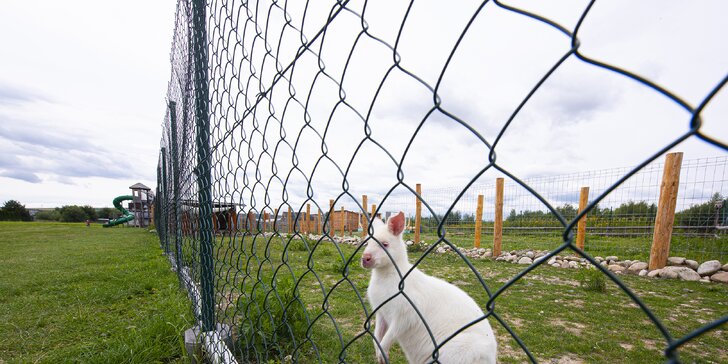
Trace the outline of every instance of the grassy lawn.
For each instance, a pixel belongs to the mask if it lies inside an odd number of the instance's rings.
[[[359,266],[355,247],[308,240],[306,246],[299,240],[247,236],[243,238],[218,237],[216,242],[217,256],[218,317],[233,327],[237,346],[235,350],[238,356],[257,362],[284,362],[287,355],[299,363],[338,363],[341,358],[350,363],[374,362],[374,352],[370,334],[363,331],[366,316],[371,310],[365,298],[370,273]],[[539,362],[560,363],[663,363],[667,340],[643,311],[613,282],[607,281],[605,291],[584,289],[579,282],[597,280],[603,275],[585,276],[586,270],[561,269],[543,265],[503,291],[495,301],[495,313],[516,333]],[[621,276],[622,280],[649,308],[674,338],[680,338],[701,326],[728,314],[728,285],[642,278],[635,276]],[[422,270],[459,286],[484,307],[489,297],[472,270],[455,254],[427,256],[420,264]],[[699,337],[679,349],[680,359],[687,363],[728,363],[728,333],[725,325]],[[487,260],[474,260],[473,266],[492,292],[498,291],[525,266]],[[502,324],[491,316],[490,320],[499,342],[499,363],[521,363],[529,360]],[[395,347],[391,357],[393,363],[405,363],[404,355]],[[422,253],[410,253],[410,261],[416,260]],[[344,263],[354,255],[351,265]],[[270,289],[275,282],[278,290]]]
[[[88,228],[83,224],[45,223],[16,223],[0,222],[0,329],[0,363],[32,362],[51,363],[75,362],[92,363],[144,363],[184,361],[182,332],[193,325],[188,299],[178,287],[177,278],[160,252],[158,238],[144,229],[120,228],[102,229],[99,224]]]

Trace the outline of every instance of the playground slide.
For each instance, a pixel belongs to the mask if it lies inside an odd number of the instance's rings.
[[[104,227],[110,227],[125,223],[134,220],[135,216],[130,212],[122,206],[121,202],[127,200],[133,200],[134,197],[130,195],[124,195],[116,197],[113,201],[113,204],[115,208],[122,212],[123,216],[116,219],[111,220],[107,223],[102,225]]]

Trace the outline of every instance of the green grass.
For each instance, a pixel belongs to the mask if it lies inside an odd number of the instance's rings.
[[[144,229],[120,228],[103,229],[98,225],[51,223],[1,223],[0,228],[0,338],[0,363],[59,363],[72,362],[95,363],[131,363],[184,362],[182,332],[193,325],[189,302],[178,286],[177,279],[160,251],[158,238]]]
[[[369,306],[365,298],[369,272],[359,267],[357,254],[345,275],[343,261],[354,254],[355,247],[340,245],[341,253],[328,241],[314,248],[316,241],[308,241],[309,251],[297,240],[284,252],[287,239],[258,237],[253,242],[249,236],[244,239],[217,238],[217,269],[219,273],[218,288],[227,299],[219,299],[219,316],[236,328],[237,354],[257,362],[281,362],[289,354],[299,363],[338,362],[340,355],[345,355],[346,362],[357,363],[374,362],[374,351],[370,335],[362,333]],[[545,266],[538,268],[500,293],[496,300],[495,313],[511,327],[539,362],[640,363],[663,363],[666,340],[645,313],[611,280],[603,281],[593,275],[570,269],[561,269]],[[622,281],[640,298],[676,338],[687,334],[704,324],[728,314],[728,285],[651,279],[634,276],[621,276]],[[428,256],[420,266],[422,270],[459,286],[484,307],[489,298],[472,271],[454,254]],[[728,363],[728,337],[725,325],[690,342],[678,351],[683,362]],[[522,270],[525,266],[477,259],[473,264],[492,292],[498,291],[508,281]],[[523,363],[528,358],[502,325],[491,317],[490,321],[499,341],[499,363]],[[297,300],[286,299],[288,293],[271,290],[272,283],[287,282],[292,275],[296,280]],[[393,363],[405,363],[403,354],[395,347],[392,356]],[[283,306],[293,313],[288,323],[281,322]],[[279,326],[275,338],[272,330],[262,330],[255,336],[251,327],[267,328]],[[299,333],[302,319],[308,328],[306,335]],[[413,262],[420,254],[414,252],[409,258]],[[304,307],[305,316],[296,315]]]

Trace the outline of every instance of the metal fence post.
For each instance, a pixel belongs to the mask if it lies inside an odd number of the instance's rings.
[[[211,331],[215,330],[214,319],[214,299],[212,229],[211,172],[210,161],[211,157],[209,121],[207,58],[206,7],[205,0],[193,0],[192,5],[194,56],[194,80],[196,135],[197,159],[197,173],[199,212],[200,240],[201,311],[202,331]]]
[[[172,164],[172,197],[172,207],[174,215],[174,233],[175,261],[178,275],[181,274],[180,252],[181,248],[180,244],[181,236],[180,211],[179,175],[178,134],[176,111],[176,102],[170,100],[168,107],[169,107],[171,131],[171,147],[170,145]]]
[[[162,226],[160,230],[162,233],[161,239],[163,243],[164,247],[165,253],[169,253],[168,238],[168,226],[167,222],[168,214],[168,205],[167,182],[167,176],[166,153],[166,148],[162,146],[161,150],[162,170],[162,194],[160,207],[162,207],[161,215],[163,216],[160,222]]]

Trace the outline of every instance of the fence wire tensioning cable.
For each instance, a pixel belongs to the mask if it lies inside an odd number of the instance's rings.
[[[618,197],[626,190],[643,191],[654,186],[658,158],[687,139],[699,139],[728,152],[728,146],[702,131],[701,112],[728,81],[728,74],[695,106],[646,77],[590,57],[580,51],[579,31],[595,3],[589,1],[572,30],[549,18],[497,1],[480,3],[457,27],[463,27],[432,83],[414,60],[402,58],[403,30],[418,17],[411,1],[396,22],[396,37],[390,39],[372,32],[367,15],[373,4],[344,1],[331,2],[182,0],[178,1],[171,55],[172,75],[169,84],[158,168],[155,218],[161,244],[189,294],[205,348],[214,361],[353,362],[374,360],[372,319],[381,306],[401,295],[425,324],[433,344],[432,362],[438,362],[439,349],[457,334],[482,320],[493,319],[506,331],[532,363],[538,359],[497,304],[512,287],[551,258],[566,251],[586,260],[624,292],[662,336],[661,349],[667,362],[678,362],[680,348],[726,323],[728,314],[676,338],[649,306],[616,275],[597,262],[589,251],[578,249],[574,239],[576,223],[587,214],[598,221],[589,234],[595,234],[606,207],[618,208],[617,203],[636,197]],[[501,162],[497,151],[517,118],[540,88],[569,60],[627,78],[669,100],[689,114],[689,128],[633,168],[568,177],[522,178]],[[553,28],[571,43],[510,112],[491,141],[482,135],[471,118],[448,109],[442,101],[443,80],[465,38],[475,32],[473,24],[492,8]],[[523,233],[525,216],[541,216],[536,228],[543,232],[546,226],[559,233],[544,258],[536,261],[496,288],[487,285],[482,273],[456,245],[454,221],[461,222],[462,205],[473,204],[475,191],[493,191],[479,181],[489,172],[505,176],[514,201],[523,201],[504,228]],[[402,289],[412,269],[424,265],[442,246],[451,249],[482,291],[479,301],[486,314],[437,343],[426,318]],[[410,212],[418,199],[424,208],[424,232],[434,237],[408,271],[400,271],[400,292],[378,307],[369,307],[365,297],[367,275],[358,268],[358,254],[366,244],[380,244],[371,237],[371,220],[394,209]],[[487,151],[487,160],[470,173],[464,186],[440,192],[420,192],[405,176],[417,143],[438,117],[461,129]],[[417,120],[415,129],[393,146],[375,115],[390,83],[410,82],[427,97],[427,108],[406,115]],[[597,192],[582,212],[556,205],[547,193],[554,185],[589,180]],[[354,63],[378,55],[360,55],[366,44],[386,55],[380,78],[369,77],[375,88],[358,87]],[[724,193],[725,157],[719,157],[702,165],[723,165],[709,178],[703,168],[687,162],[688,179]],[[360,202],[357,170],[370,154],[379,157],[365,176],[380,185],[375,207]],[[706,234],[685,219],[685,234]],[[614,215],[609,221],[601,234],[614,234]],[[727,207],[707,217],[722,222]],[[705,196],[699,194],[684,205],[703,202]],[[654,217],[642,216],[638,223],[648,226]],[[363,93],[367,103],[360,103],[355,94]],[[348,123],[341,131],[340,120]],[[349,142],[338,140],[353,135]]]

